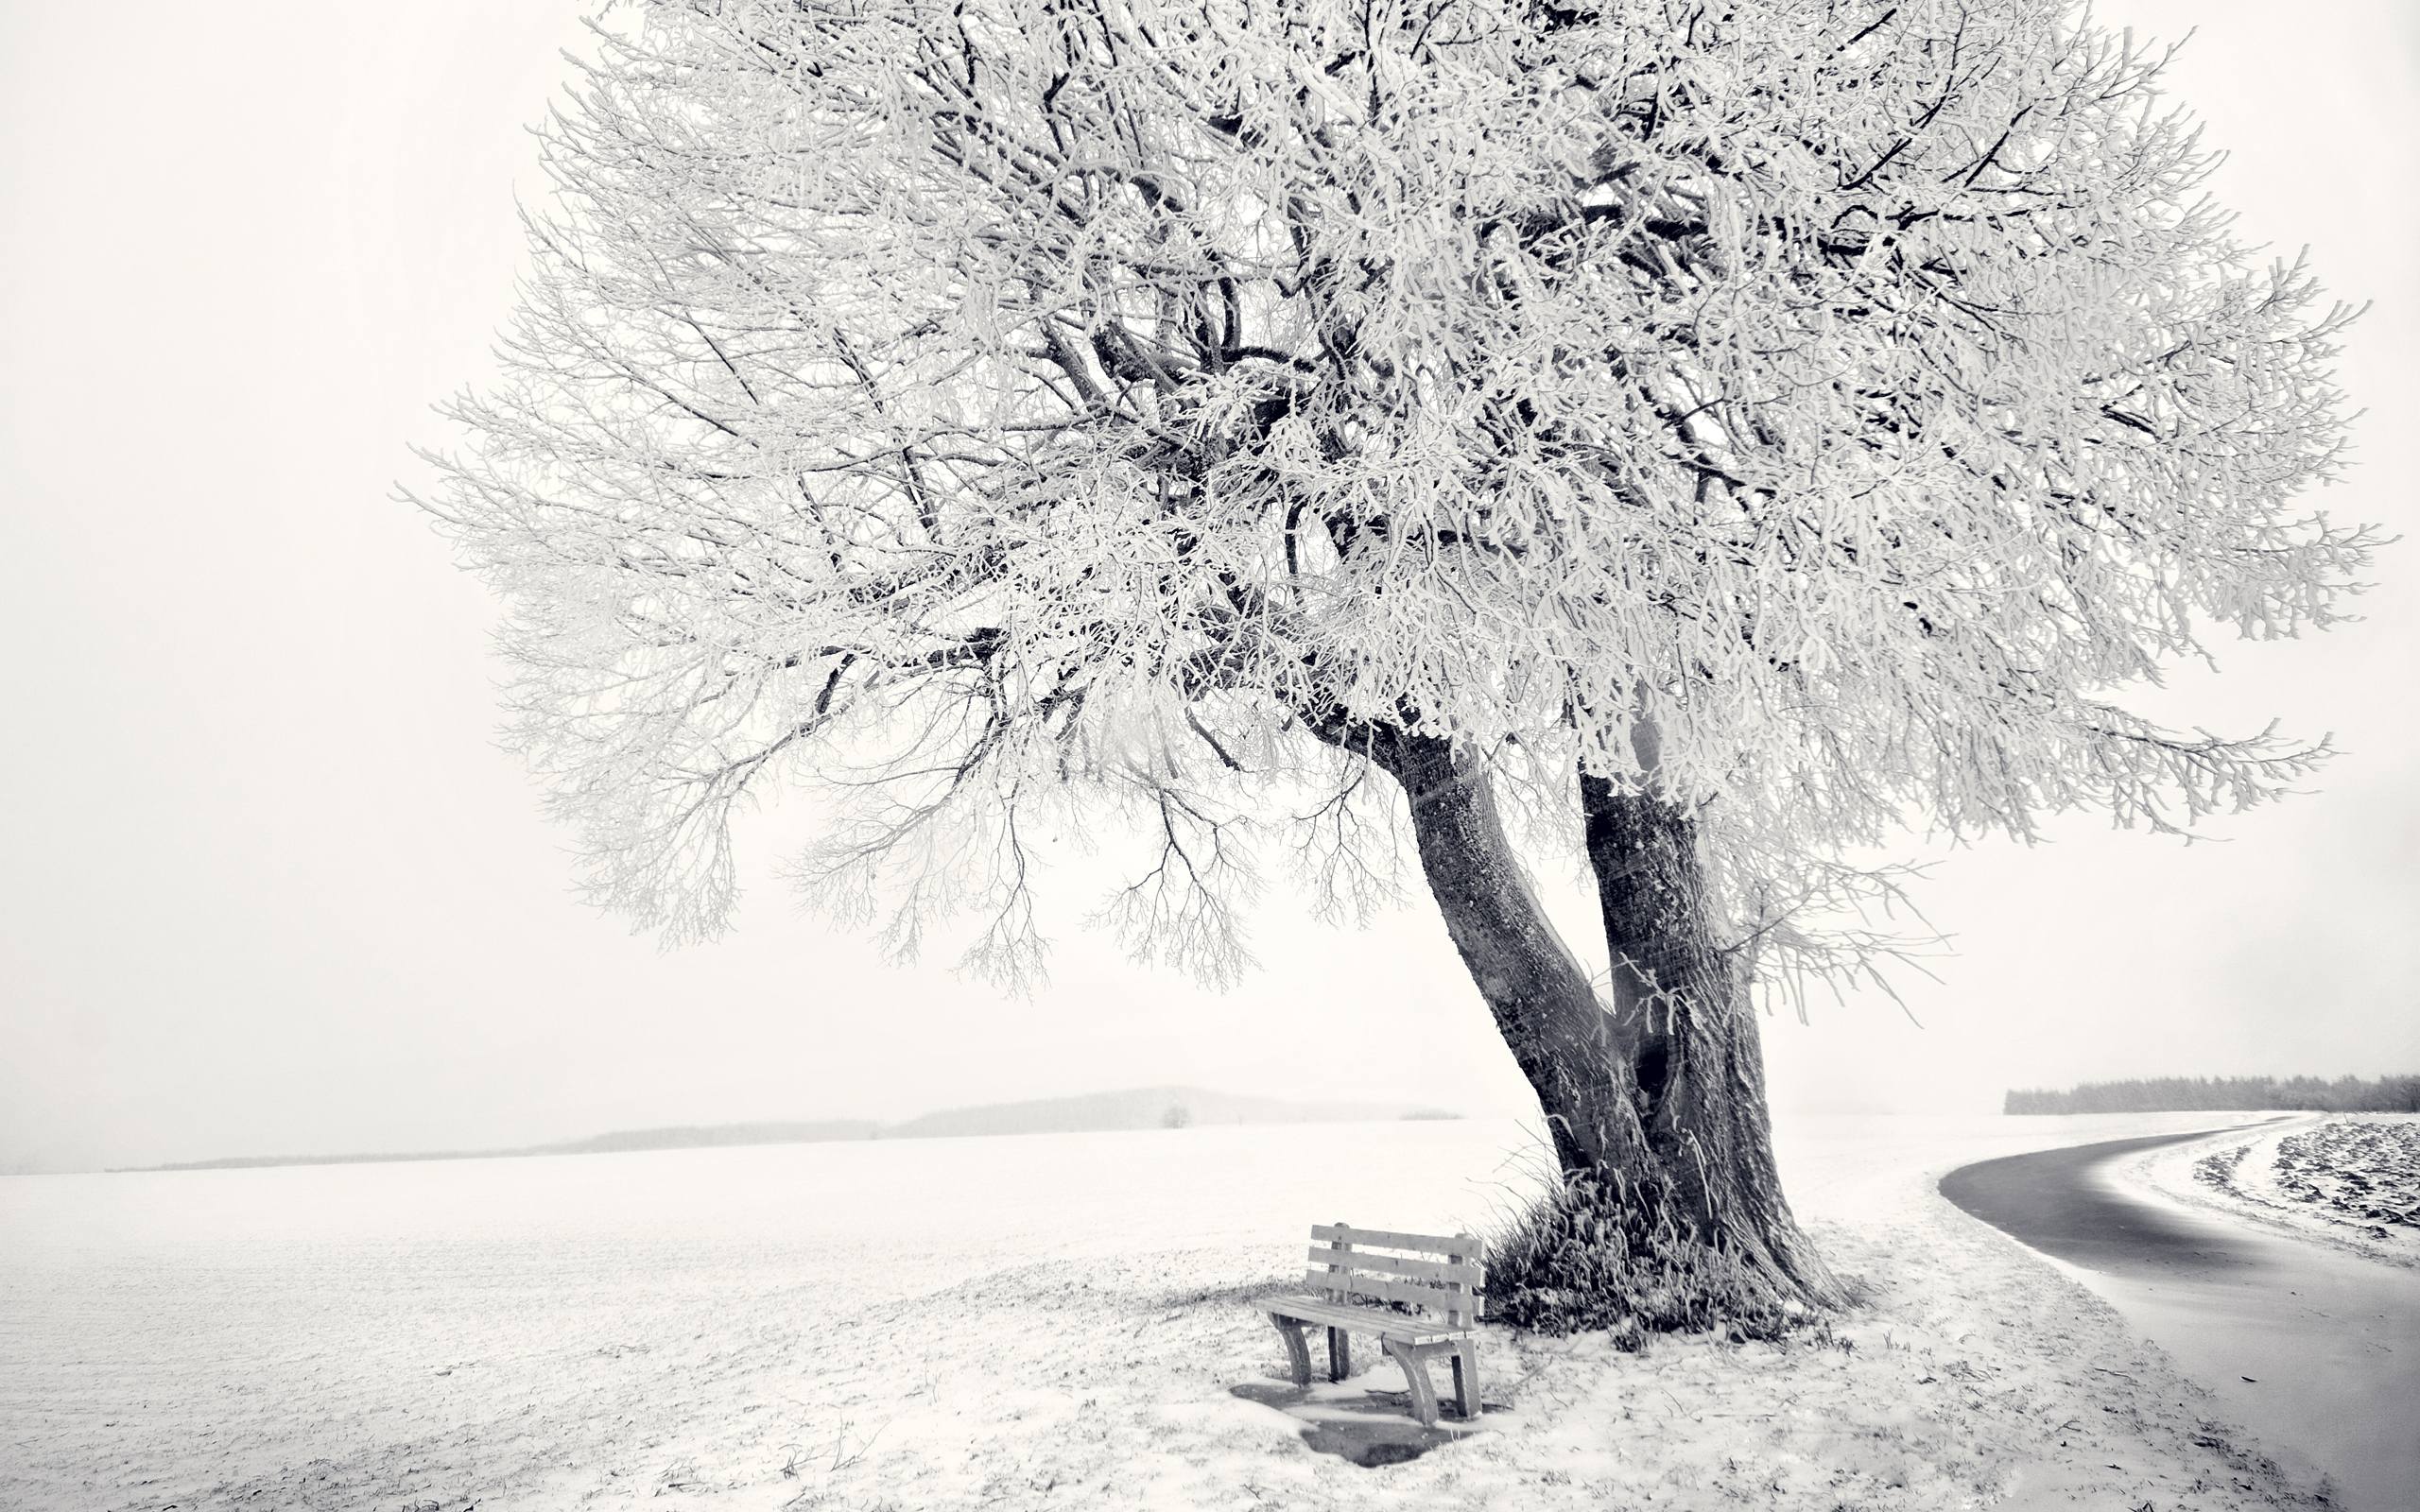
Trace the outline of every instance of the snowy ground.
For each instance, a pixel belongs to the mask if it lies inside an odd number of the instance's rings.
[[[1280,1377],[1276,1335],[1246,1303],[1299,1274],[1310,1222],[1447,1229],[1483,1224],[1521,1189],[1523,1135],[1508,1125],[1428,1123],[890,1143],[427,1164],[0,1180],[0,1505],[15,1508],[755,1508],[1773,1507],[1836,1509],[2084,1506],[2221,1509],[2298,1503],[2295,1496],[2111,1310],[2014,1243],[1942,1203],[1931,1180],[1957,1163],[2048,1145],[2207,1125],[2206,1114],[2037,1118],[1804,1120],[1782,1130],[1786,1179],[1837,1264],[1871,1286],[1872,1300],[1833,1332],[1782,1348],[1662,1340],[1642,1356],[1491,1331],[1483,1345],[1489,1429],[1408,1464],[1368,1469],[1304,1448],[1296,1420],[1230,1389]],[[1392,1389],[1400,1377],[1380,1360],[1358,1383]]]
[[[2420,1266],[2420,1115],[2404,1114],[2290,1115],[2216,1142],[2155,1151],[2135,1160],[2124,1174],[2174,1199],[2401,1265]],[[2228,1115],[2203,1115],[2217,1122]]]

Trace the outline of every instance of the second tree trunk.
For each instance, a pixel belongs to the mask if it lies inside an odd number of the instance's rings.
[[[1654,1242],[1663,1253],[1717,1252],[1755,1277],[1778,1297],[1819,1306],[1840,1300],[1841,1290],[1798,1228],[1783,1197],[1773,1160],[1757,1032],[1744,972],[1720,945],[1693,817],[1652,793],[1625,791],[1595,776],[1578,779],[1585,838],[1612,963],[1611,980],[1601,991],[1549,921],[1504,825],[1484,772],[1440,743],[1404,738],[1379,758],[1405,787],[1423,871],[1457,949],[1541,1104],[1564,1177],[1605,1194],[1634,1243]]]

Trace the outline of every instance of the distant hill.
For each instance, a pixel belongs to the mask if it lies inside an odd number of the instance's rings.
[[[946,1109],[882,1128],[880,1138],[925,1138],[1100,1131],[1186,1126],[1396,1120],[1433,1112],[1402,1105],[1306,1103],[1237,1096],[1195,1088],[1161,1087]]]
[[[517,1153],[553,1155],[863,1140],[876,1137],[880,1125],[871,1121],[745,1123],[710,1125],[682,1125],[609,1132],[582,1140],[539,1146]]]
[[[488,1150],[229,1157],[147,1166],[109,1168],[111,1173],[181,1172],[317,1165],[418,1162],[506,1157],[537,1152],[520,1150]]]
[[[611,1131],[580,1140],[518,1147],[451,1151],[226,1158],[123,1169],[158,1172],[546,1156],[885,1139],[971,1137],[1242,1125],[1457,1118],[1452,1112],[1408,1105],[1297,1102],[1236,1096],[1195,1088],[1163,1087],[945,1109],[890,1125],[866,1121],[760,1122]]]
[[[580,1140],[535,1145],[455,1151],[398,1152],[300,1156],[234,1157],[125,1169],[147,1171],[184,1171],[284,1166],[429,1161],[859,1140],[874,1138],[880,1126],[870,1121],[747,1123],[714,1125],[681,1125],[610,1132]]]

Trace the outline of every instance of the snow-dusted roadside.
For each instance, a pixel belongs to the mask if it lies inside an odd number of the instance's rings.
[[[2405,1208],[2420,1198],[2420,1114],[2292,1114],[2216,1139],[2146,1152],[2112,1168],[2118,1179],[2148,1188],[2171,1200],[2401,1266],[2420,1267],[2420,1227],[2360,1217],[2356,1203],[2331,1204],[2341,1182],[2353,1177]],[[2213,1123],[2265,1116],[2207,1114]]]
[[[1303,1449],[1296,1421],[1229,1388],[1279,1377],[1276,1336],[1247,1304],[1302,1266],[1300,1231],[1317,1218],[1426,1227],[1483,1219],[1514,1129],[1480,1124],[1187,1131],[515,1162],[109,1179],[204,1184],[77,1192],[61,1177],[0,1187],[0,1503],[18,1507],[768,1508],[1774,1507],[1823,1509],[2190,1505],[2202,1511],[2303,1503],[2109,1308],[2017,1245],[1944,1204],[1931,1185],[1944,1169],[1999,1153],[2196,1126],[2191,1114],[2063,1119],[1809,1121],[1784,1129],[1786,1178],[1836,1263],[1872,1287],[1871,1303],[1832,1332],[1780,1348],[1666,1339],[1640,1356],[1490,1331],[1484,1359],[1492,1430],[1404,1465],[1369,1469]],[[1366,1383],[1400,1384],[1382,1360]]]

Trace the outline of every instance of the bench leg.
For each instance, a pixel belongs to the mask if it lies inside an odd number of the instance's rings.
[[[1414,1347],[1390,1339],[1381,1339],[1382,1347],[1403,1368],[1412,1399],[1414,1416],[1423,1427],[1433,1428],[1438,1424],[1439,1410],[1425,1360]]]
[[[1305,1387],[1310,1383],[1310,1362],[1305,1332],[1307,1325],[1273,1313],[1269,1316],[1285,1342],[1291,1377],[1296,1385]]]
[[[1459,1415],[1466,1421],[1475,1419],[1479,1408],[1479,1391],[1477,1351],[1475,1343],[1465,1342],[1455,1347],[1452,1357],[1452,1367]]]
[[[1341,1328],[1329,1327],[1326,1331],[1330,1378],[1333,1383],[1346,1380],[1351,1375],[1351,1361],[1349,1333]]]

